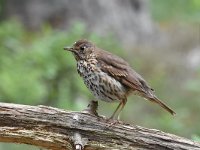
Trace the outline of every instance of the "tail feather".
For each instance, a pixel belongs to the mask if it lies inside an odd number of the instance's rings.
[[[171,114],[173,115],[177,114],[175,112],[164,103],[156,97],[152,97],[154,98],[148,98],[149,100],[153,102],[158,104],[159,105]]]

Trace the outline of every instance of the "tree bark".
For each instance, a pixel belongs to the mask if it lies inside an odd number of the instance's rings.
[[[154,129],[149,129],[142,127],[134,125],[130,125],[123,123],[118,123],[111,125],[102,117],[97,117],[91,114],[84,112],[77,112],[67,111],[55,108],[44,106],[33,106],[13,104],[4,103],[0,103],[0,142],[24,143],[55,150],[61,150],[68,149],[66,150],[77,149],[93,150],[106,149],[127,149],[134,150],[132,149],[147,150],[151,149],[164,150],[170,150],[174,149],[179,150],[200,150],[200,143],[194,142],[188,139],[171,134],[167,133]]]

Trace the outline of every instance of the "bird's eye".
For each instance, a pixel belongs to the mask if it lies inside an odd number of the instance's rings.
[[[85,47],[80,47],[80,50],[83,51],[85,50]]]

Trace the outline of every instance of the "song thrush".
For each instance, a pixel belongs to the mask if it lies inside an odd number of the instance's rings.
[[[65,48],[63,49],[72,52],[77,62],[77,70],[79,74],[83,79],[85,84],[87,87],[97,99],[100,99],[107,102],[119,102],[118,106],[111,117],[112,119],[118,111],[121,112],[125,105],[127,101],[127,96],[132,93],[140,96],[152,102],[156,103],[174,116],[175,112],[155,96],[154,91],[147,83],[138,73],[134,71],[126,61],[119,57],[97,47],[91,42],[85,40],[80,40],[76,42],[71,48]]]

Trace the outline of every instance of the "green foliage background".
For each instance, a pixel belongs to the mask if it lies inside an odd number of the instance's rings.
[[[164,71],[165,67],[158,65],[152,68],[146,64],[154,63],[146,57],[141,58],[137,53],[134,54],[122,51],[122,48],[111,34],[105,37],[101,37],[93,33],[87,33],[83,24],[77,23],[69,30],[63,31],[57,30],[52,28],[48,25],[44,25],[40,31],[34,32],[27,30],[16,20],[0,21],[0,101],[5,102],[34,105],[46,105],[73,110],[81,110],[85,108],[89,100],[93,98],[82,82],[76,71],[76,64],[72,55],[63,50],[63,46],[70,46],[76,41],[81,38],[86,38],[91,40],[101,47],[111,51],[116,54],[126,58],[138,72],[142,72],[147,80],[156,90],[158,95],[164,99],[173,99],[165,102],[172,106],[178,114],[176,117],[172,117],[158,107],[151,105],[147,102],[142,100],[131,100],[134,99],[141,99],[134,96],[130,98],[122,114],[122,118],[127,122],[133,123],[148,127],[160,129],[164,131],[173,133],[200,141],[200,118],[198,114],[200,114],[200,103],[199,99],[200,93],[200,66],[195,77],[187,81],[184,86],[177,90],[177,86],[169,88],[173,83],[168,74]],[[181,19],[195,22],[199,22],[200,14],[200,0],[152,0],[150,3],[152,16],[158,21],[171,21],[176,20],[178,15]],[[106,104],[101,102],[99,107],[99,113],[108,116],[112,113],[117,104]],[[23,149],[19,145],[9,144],[0,144],[0,149]],[[33,147],[28,146],[31,149],[37,149]],[[27,150],[27,146],[22,147]]]

